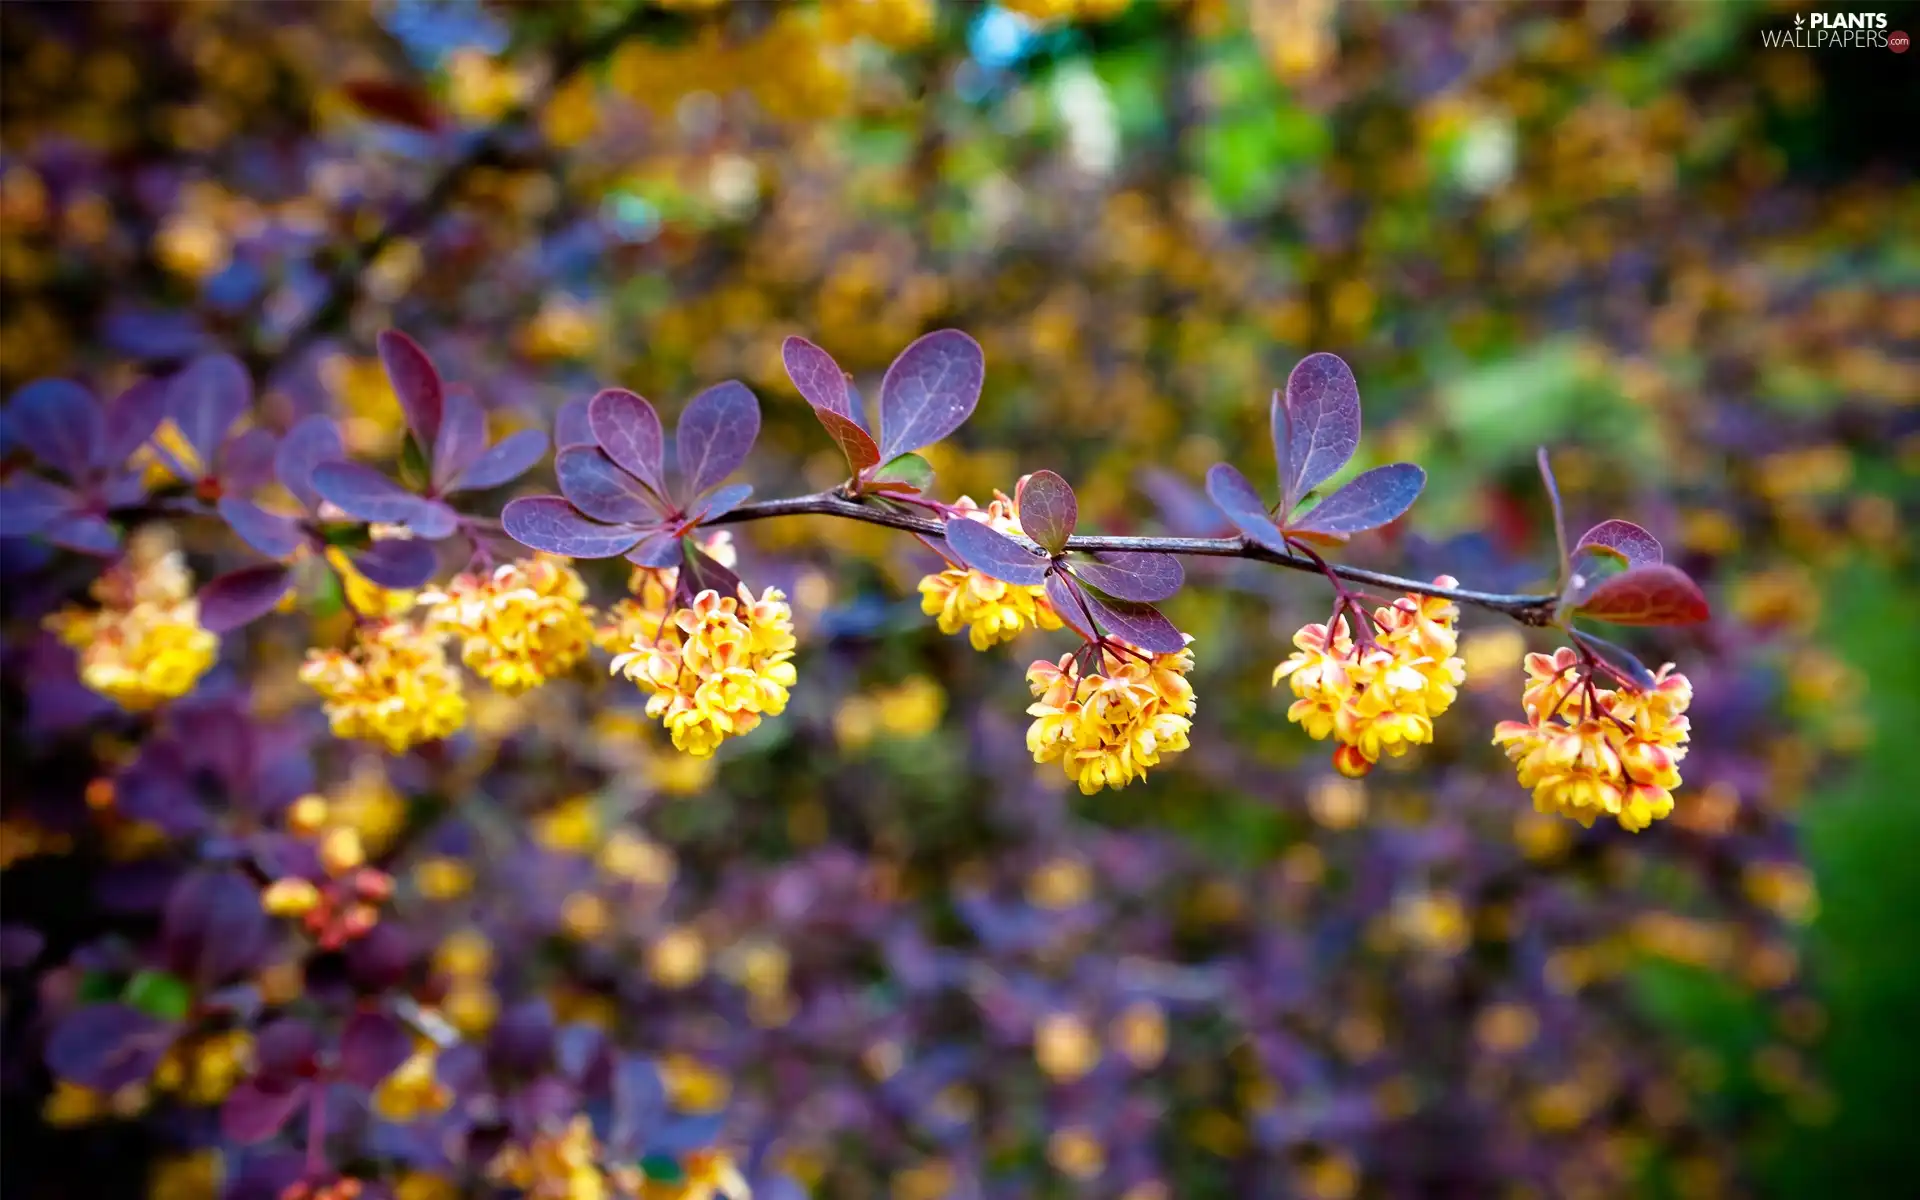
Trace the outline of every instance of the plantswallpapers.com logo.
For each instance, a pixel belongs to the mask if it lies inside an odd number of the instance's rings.
[[[1761,30],[1763,46],[1774,48],[1822,49],[1826,48],[1895,49],[1896,53],[1905,51],[1908,44],[1905,33],[1888,30],[1888,19],[1885,13],[1850,13],[1817,12],[1795,15],[1793,27]]]

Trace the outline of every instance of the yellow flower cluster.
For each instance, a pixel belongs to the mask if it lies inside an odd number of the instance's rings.
[[[1026,675],[1035,702],[1026,711],[1036,719],[1028,731],[1027,746],[1038,763],[1059,761],[1065,774],[1088,796],[1105,787],[1122,787],[1160,763],[1162,756],[1186,749],[1196,701],[1186,674],[1194,664],[1190,648],[1173,654],[1147,654],[1133,649],[1108,649],[1101,651],[1101,672],[1077,671],[1071,654],[1054,663],[1044,660],[1034,662]]]
[[[449,662],[440,638],[408,620],[360,627],[351,650],[310,650],[299,677],[321,694],[334,736],[378,741],[397,755],[419,743],[445,738],[464,726],[468,707],[458,675]]]
[[[918,583],[924,613],[935,616],[941,632],[952,635],[966,628],[973,648],[983,651],[1010,639],[1028,627],[1056,631],[1063,623],[1048,601],[1042,586],[1009,584],[977,571],[955,566],[925,577]],[[1021,534],[1014,500],[996,491],[994,500],[983,510],[967,497],[960,497],[955,507],[959,514],[981,522],[1006,535]]]
[[[597,1161],[600,1149],[587,1116],[579,1114],[561,1131],[536,1134],[525,1145],[509,1144],[498,1153],[488,1167],[488,1177],[494,1181],[521,1190],[529,1200],[606,1200],[613,1193]]]
[[[91,594],[101,607],[95,611],[72,607],[47,617],[46,626],[79,655],[79,676],[85,685],[131,711],[143,711],[190,691],[217,658],[218,638],[200,625],[198,604],[184,559],[168,533],[157,528],[142,531],[131,540],[126,557],[109,569],[92,585]]]
[[[657,568],[635,567],[629,578],[629,597],[616,602],[606,613],[607,621],[596,627],[594,634],[595,645],[612,654],[620,654],[634,648],[638,642],[651,642],[657,638],[670,612],[678,578],[678,567]],[[721,530],[710,534],[701,544],[702,551],[722,565],[731,568],[737,566],[737,552],[729,531]]]
[[[568,671],[584,656],[594,632],[586,601],[587,586],[568,560],[543,554],[530,559],[500,566],[487,575],[464,574],[454,578],[444,591],[425,593],[420,602],[429,606],[428,629],[459,637],[463,662],[498,690],[516,695]]]
[[[1397,757],[1433,739],[1433,720],[1450,707],[1465,676],[1463,660],[1457,656],[1456,605],[1444,599],[1409,594],[1373,612],[1376,631],[1371,647],[1357,646],[1344,615],[1332,624],[1308,624],[1294,636],[1295,652],[1274,670],[1273,684],[1287,678],[1296,697],[1286,716],[1319,741],[1331,736],[1340,743],[1332,761],[1341,774],[1356,778],[1367,774],[1382,756]],[[1458,581],[1443,575],[1434,580],[1437,587],[1455,587]]]
[[[1601,815],[1611,815],[1628,831],[1637,832],[1673,812],[1672,789],[1681,785],[1678,764],[1685,755],[1690,721],[1684,714],[1692,695],[1691,683],[1670,664],[1662,665],[1651,688],[1639,691],[1595,687],[1578,653],[1564,646],[1553,655],[1529,654],[1525,663],[1529,681],[1522,698],[1527,720],[1500,722],[1493,739],[1517,765],[1520,784],[1533,789],[1536,810],[1566,816],[1588,827]]]
[[[652,639],[636,638],[627,651],[614,657],[610,670],[627,676],[650,694],[647,715],[662,719],[676,748],[700,758],[710,756],[725,738],[754,730],[764,716],[782,713],[797,675],[791,661],[795,645],[791,611],[782,592],[770,586],[757,601],[743,584],[737,597],[724,597],[710,588],[699,593],[692,605],[675,611]]]
[[[390,1121],[405,1122],[446,1111],[452,1101],[452,1090],[437,1077],[436,1054],[430,1042],[419,1047],[374,1090],[372,1106],[379,1115]]]

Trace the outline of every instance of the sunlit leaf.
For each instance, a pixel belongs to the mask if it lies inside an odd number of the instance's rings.
[[[851,421],[853,416],[847,376],[834,359],[823,349],[805,338],[789,337],[782,344],[783,363],[790,379],[812,408],[836,414]]]
[[[1176,593],[1184,583],[1184,572],[1179,560],[1168,554],[1149,552],[1101,552],[1091,561],[1075,561],[1070,564],[1073,572],[1081,579],[1105,593],[1125,600],[1148,602],[1162,600]]]
[[[603,450],[594,447],[576,446],[561,450],[555,461],[555,474],[562,492],[571,503],[587,516],[600,521],[634,523],[654,523],[662,514],[662,503],[643,486],[640,480],[616,464]]]
[[[1349,535],[1377,528],[1396,519],[1408,510],[1424,488],[1426,475],[1423,469],[1414,464],[1396,463],[1365,471],[1315,505],[1307,514],[1289,524],[1290,530],[1335,535]]]
[[[1238,469],[1227,463],[1216,463],[1208,472],[1206,479],[1207,494],[1225,517],[1246,538],[1278,553],[1289,553],[1283,532],[1270,516],[1263,501]]]
[[[1611,519],[1599,523],[1582,535],[1576,547],[1603,546],[1618,552],[1632,566],[1642,566],[1663,562],[1663,549],[1659,541],[1647,530],[1633,522],[1621,519]]]
[[[993,529],[983,522],[961,517],[949,517],[945,526],[948,549],[969,568],[1005,582],[1029,586],[1041,583],[1047,574],[1048,560]]]
[[[1602,582],[1578,608],[1579,615],[1624,625],[1667,625],[1696,623],[1710,619],[1710,608],[1704,595],[1693,580],[1678,568],[1665,564],[1650,564],[1631,568]]]
[[[910,344],[892,363],[883,378],[880,396],[880,455],[885,460],[935,443],[959,428],[975,410],[984,378],[984,355],[978,343],[964,332],[949,329],[927,334]]]
[[[735,380],[709,387],[693,398],[681,415],[676,428],[675,448],[683,499],[689,499],[720,484],[743,462],[757,438],[761,421],[758,404],[752,392]]]
[[[1284,394],[1275,393],[1272,410],[1273,436],[1283,492],[1282,514],[1287,514],[1315,488],[1338,472],[1353,456],[1361,437],[1361,409],[1357,384],[1349,366],[1338,356],[1325,352],[1308,355],[1291,371]]]
[[[501,515],[503,529],[511,537],[530,548],[576,558],[607,558],[623,554],[638,542],[647,530],[631,524],[609,525],[590,521],[558,495],[517,498],[506,505]]]
[[[1028,476],[1018,491],[1016,499],[1020,525],[1029,538],[1054,555],[1062,552],[1077,523],[1077,500],[1070,485],[1054,471],[1042,470]]]
[[[664,499],[667,493],[664,477],[664,436],[657,412],[648,401],[634,393],[619,389],[607,389],[594,396],[587,406],[586,417],[592,437],[612,461]],[[575,433],[561,429],[556,435],[556,442],[564,448]]]
[[[271,612],[276,607],[291,585],[291,576],[288,568],[276,563],[246,567],[212,579],[200,588],[198,596],[201,623],[213,633],[227,633]]]
[[[422,447],[433,446],[436,442],[444,408],[444,385],[438,372],[422,348],[405,334],[394,329],[378,334],[377,347],[387,375],[401,406],[406,426]]]
[[[880,451],[872,436],[850,417],[824,408],[814,408],[814,414],[842,451],[853,474],[858,475],[880,462]]]

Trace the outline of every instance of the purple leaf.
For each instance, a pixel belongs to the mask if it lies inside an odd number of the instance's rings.
[[[43,462],[73,480],[84,477],[107,438],[100,408],[92,394],[79,384],[63,379],[44,379],[28,383],[14,393],[6,410],[6,421],[12,436]]]
[[[216,473],[225,492],[242,495],[250,494],[273,478],[278,439],[268,430],[255,426],[228,440],[220,451]]]
[[[1081,600],[1086,593],[1077,580],[1062,572],[1051,572],[1045,577],[1044,588],[1046,597],[1057,615],[1072,629],[1091,640],[1095,635],[1095,630],[1091,628]]]
[[[1657,686],[1657,679],[1639,658],[1627,649],[1580,629],[1569,629],[1571,637],[1598,657],[1633,680],[1637,686],[1647,690]]]
[[[410,1057],[413,1047],[413,1036],[395,1016],[379,1011],[362,1010],[351,1016],[342,1032],[340,1046],[340,1070],[347,1080],[362,1087],[371,1088],[377,1085]]]
[[[813,413],[841,449],[848,462],[853,474],[857,475],[879,463],[881,459],[879,448],[870,434],[856,423],[852,418],[824,408],[814,408]]]
[[[388,330],[378,334],[377,345],[386,373],[401,406],[406,425],[422,449],[436,445],[445,404],[443,383],[434,365],[419,345],[406,335],[396,330]]]
[[[1350,367],[1336,355],[1322,352],[1308,355],[1291,371],[1284,395],[1274,394],[1272,418],[1276,458],[1282,467],[1283,513],[1289,513],[1306,495],[1341,469],[1357,449],[1361,433],[1361,406],[1356,382]]]
[[[149,440],[168,413],[168,387],[159,380],[147,379],[133,384],[107,406],[105,421],[105,439],[99,466],[116,466],[126,462]]]
[[[554,429],[554,445],[559,448],[581,444],[594,444],[595,440],[589,418],[589,401],[580,398],[566,402],[556,413]]]
[[[805,338],[789,337],[782,344],[783,363],[791,381],[813,408],[836,414],[851,421],[853,413],[846,374],[825,350]]]
[[[292,427],[276,448],[274,464],[276,477],[310,511],[318,510],[322,498],[312,485],[312,474],[321,463],[345,459],[344,445],[337,427],[330,417],[315,414],[304,418]]]
[[[161,944],[169,970],[210,990],[257,968],[267,952],[273,933],[269,918],[260,905],[258,889],[232,870],[192,873],[176,884],[169,896],[162,921]]]
[[[1077,500],[1069,484],[1055,472],[1043,470],[1029,476],[1017,491],[1016,504],[1022,529],[1032,540],[1052,554],[1061,554],[1077,523]]]
[[[749,498],[754,490],[751,484],[739,483],[720,488],[704,500],[697,502],[686,516],[688,520],[695,523],[711,521],[732,511]]]
[[[1601,522],[1590,529],[1579,539],[1575,549],[1594,545],[1606,547],[1616,551],[1633,567],[1656,564],[1663,561],[1663,549],[1659,541],[1647,530],[1633,522],[1621,519],[1612,519]]]
[[[682,558],[679,536],[671,530],[664,529],[648,533],[625,557],[636,565],[649,568],[661,568],[677,566]]]
[[[681,538],[680,543],[683,555],[676,591],[676,607],[689,606],[701,591],[713,590],[723,597],[738,597],[742,582],[733,571],[701,550],[691,538]]]
[[[282,1017],[272,1020],[261,1028],[256,1038],[254,1055],[259,1078],[278,1083],[310,1074],[316,1061],[319,1049],[318,1035],[310,1023],[302,1019]]]
[[[477,400],[465,389],[454,389],[446,395],[440,427],[432,447],[430,476],[435,493],[443,491],[487,451],[487,417]]]
[[[548,443],[546,435],[542,431],[529,429],[511,434],[485,451],[475,462],[443,489],[447,492],[488,489],[510,482],[526,472],[545,455]]]
[[[984,357],[978,342],[964,332],[949,329],[928,333],[912,343],[893,361],[882,380],[880,399],[881,458],[890,459],[941,440],[965,422],[976,406],[984,380]]]
[[[218,501],[217,509],[220,515],[240,538],[256,551],[269,558],[283,559],[291,556],[306,539],[297,521],[267,511],[250,501],[226,495]]]
[[[270,1089],[258,1080],[245,1080],[233,1088],[222,1105],[220,1120],[221,1131],[232,1141],[244,1145],[265,1141],[277,1135],[308,1098],[310,1083],[291,1083],[282,1089]]]
[[[1172,472],[1157,468],[1146,468],[1140,473],[1139,486],[1155,502],[1170,532],[1181,537],[1214,537],[1223,535],[1232,527],[1200,491]]]
[[[1094,561],[1072,562],[1070,567],[1078,577],[1107,594],[1126,600],[1148,602],[1164,599],[1176,593],[1184,582],[1184,572],[1178,560],[1171,555],[1151,552],[1106,552],[1097,555]]]
[[[1303,532],[1337,535],[1348,535],[1380,527],[1404,514],[1419,496],[1426,479],[1424,470],[1413,463],[1396,463],[1365,471],[1321,501],[1303,517],[1291,524],[1290,528]]]
[[[389,538],[375,541],[366,549],[352,556],[352,562],[357,570],[373,583],[386,588],[407,589],[418,587],[432,576],[438,564],[432,543],[423,539]]]
[[[1157,653],[1175,653],[1185,647],[1184,635],[1163,615],[1151,605],[1104,596],[1091,589],[1083,589],[1083,594],[1096,620],[1100,622],[1106,633],[1141,649]]]
[[[1270,550],[1284,554],[1290,553],[1282,530],[1272,519],[1259,495],[1238,469],[1227,463],[1217,463],[1207,471],[1206,492],[1220,511],[1244,537]]]
[[[211,470],[217,452],[233,425],[245,414],[252,402],[252,384],[245,367],[230,354],[210,354],[197,357],[168,382],[170,415],[205,470]]]
[[[603,450],[594,447],[576,446],[561,450],[556,459],[555,472],[562,494],[586,516],[603,521],[633,523],[653,523],[662,516],[660,501],[633,475],[623,469]]]
[[[506,533],[517,541],[531,548],[576,558],[607,558],[623,554],[637,543],[645,531],[633,525],[604,525],[588,520],[559,496],[519,497],[508,503],[502,511],[502,524]]]
[[[1697,623],[1710,619],[1710,607],[1699,587],[1686,573],[1671,565],[1658,563],[1630,568],[1601,582],[1578,608],[1579,614],[1621,625],[1672,625]]]
[[[49,1035],[44,1054],[47,1066],[55,1076],[108,1093],[149,1078],[175,1037],[175,1028],[125,1004],[111,1003],[87,1006],[68,1015]]]
[[[675,451],[684,498],[691,498],[720,484],[742,463],[757,438],[761,421],[756,398],[742,383],[729,380],[703,391],[688,404],[677,423]]]
[[[20,474],[0,485],[0,537],[25,537],[40,533],[54,520],[71,511],[78,502],[78,497],[71,491],[39,476]]]
[[[1031,551],[982,522],[962,517],[949,517],[945,526],[948,549],[969,568],[1005,582],[1028,586],[1040,584],[1046,576],[1049,565],[1048,559]]]
[[[70,513],[53,518],[42,530],[43,536],[55,544],[78,552],[99,556],[110,556],[118,552],[121,544],[119,534],[113,525],[101,516],[88,513]]]
[[[312,472],[313,485],[322,497],[351,516],[368,522],[405,524],[423,537],[436,538],[450,535],[457,525],[457,515],[444,506],[407,491],[394,481],[365,465],[346,461],[322,463]]]
[[[587,406],[587,418],[592,436],[612,461],[664,499],[667,494],[664,478],[664,437],[657,413],[648,401],[634,393],[618,389],[607,389],[594,396]]]
[[[198,591],[201,625],[215,633],[230,632],[272,611],[286,593],[291,583],[290,571],[280,564],[260,564],[228,573],[211,580]]]

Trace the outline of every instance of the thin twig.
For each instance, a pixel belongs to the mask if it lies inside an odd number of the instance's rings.
[[[895,510],[864,504],[831,491],[745,504],[706,523],[714,525],[728,525],[785,516],[825,515],[897,529],[932,538],[944,537],[942,524]],[[1075,535],[1068,540],[1066,550],[1088,552],[1154,552],[1178,555],[1248,559],[1319,575],[1321,567],[1305,556],[1279,553],[1239,537],[1199,538]],[[1437,597],[1501,613],[1530,626],[1548,626],[1553,620],[1556,596],[1519,593],[1493,593],[1449,587],[1341,564],[1328,564],[1328,570],[1344,580],[1396,591]]]

